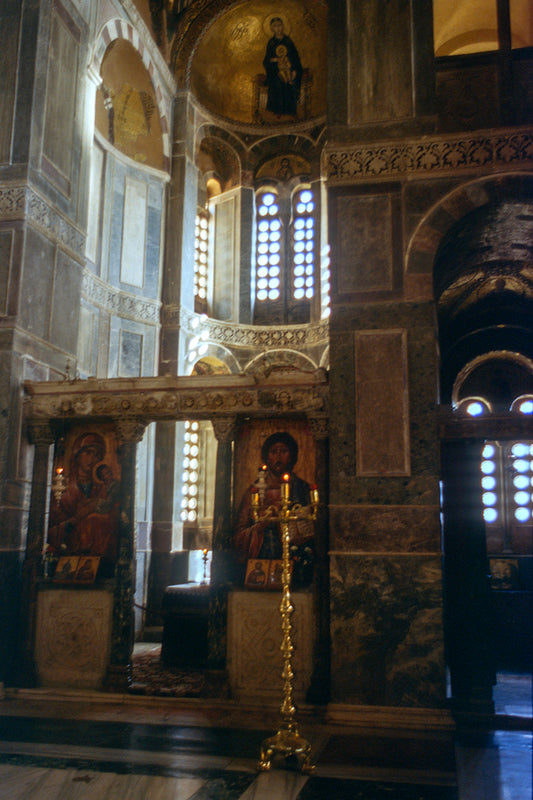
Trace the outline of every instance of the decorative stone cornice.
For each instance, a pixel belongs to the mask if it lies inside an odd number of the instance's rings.
[[[85,246],[85,234],[40,195],[29,184],[4,184],[0,189],[0,221],[8,220],[29,221],[50,239],[68,250],[78,261],[83,262]]]
[[[327,410],[328,387],[326,374],[318,369],[315,374],[307,375],[295,374],[257,381],[252,377],[241,375],[174,377],[95,379],[39,383],[25,382],[25,415],[28,420],[61,419],[135,419],[144,422],[163,420],[228,418],[243,415],[249,416],[318,414]]]
[[[222,322],[205,317],[202,321],[202,329],[207,331],[209,341],[228,347],[241,347],[264,350],[277,348],[297,348],[315,345],[327,344],[329,340],[329,324],[327,320],[322,320],[318,323],[298,326],[256,326]],[[179,315],[183,331],[193,336],[197,331],[193,324],[193,320],[198,320],[198,316],[182,308]],[[167,323],[169,321],[166,312],[164,318]]]
[[[496,169],[501,170],[533,168],[533,130],[521,129],[478,131],[470,134],[424,136],[406,140],[344,145],[329,144],[322,153],[322,172],[329,184],[340,184],[363,180],[399,179],[416,174],[422,176],[445,173],[483,172]]]
[[[92,273],[86,270],[83,277],[82,294],[87,301],[103,309],[112,315],[133,319],[148,324],[159,325],[160,302],[122,292],[103,282]]]

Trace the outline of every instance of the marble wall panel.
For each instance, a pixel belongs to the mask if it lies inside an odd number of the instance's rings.
[[[73,162],[73,142],[76,119],[76,97],[79,54],[80,30],[60,2],[55,2],[51,22],[49,60],[47,76],[46,105],[44,127],[42,169],[64,194],[70,194]]]
[[[144,287],[144,276],[145,254],[147,223],[147,187],[146,182],[126,176],[124,195],[124,218],[122,228],[122,249],[121,258],[120,281],[125,284],[140,288]]]
[[[87,376],[96,376],[96,371],[97,359],[96,355],[97,341],[97,316],[95,311],[84,305],[80,305],[80,330],[78,346],[78,365],[80,372]]]
[[[373,122],[407,118],[412,114],[411,33],[411,4],[406,0],[390,0],[385,4],[377,3],[372,0],[349,0],[348,31],[348,122],[353,125]],[[400,41],[404,43],[402,47],[397,47]]]
[[[330,547],[333,551],[337,550],[378,553],[441,553],[441,541],[439,507],[409,506],[329,506],[330,521]]]
[[[336,254],[337,274],[337,291],[342,295],[360,292],[391,291],[394,285],[392,252],[393,230],[391,198],[387,195],[362,196],[340,195],[336,200],[335,213],[337,236]]]
[[[118,375],[126,377],[137,377],[141,375],[141,361],[143,341],[143,335],[125,330],[121,330],[120,335],[120,350]]]
[[[407,386],[407,333],[401,331],[358,331],[355,336],[356,446],[357,474],[362,475],[388,475],[408,474],[410,469],[409,436],[409,408]]]
[[[107,152],[106,158],[103,223],[100,274],[111,285],[135,295],[155,299],[159,297],[160,281],[161,235],[165,189],[163,181],[149,175],[145,171],[126,164]]]
[[[237,194],[234,190],[229,196],[224,195],[224,199],[215,206],[214,274],[212,305],[214,317],[221,320],[229,321],[235,318],[235,298],[236,288],[234,284],[236,249],[235,236],[239,202]]]
[[[8,297],[9,279],[11,267],[14,231],[10,230],[0,231],[0,316],[7,315],[8,311]]]
[[[13,130],[13,121],[16,85],[17,55],[19,36],[19,25],[20,3],[7,0],[1,4],[0,13],[0,75],[2,75],[2,90],[0,94],[0,164],[9,163],[11,155],[11,145]]]
[[[331,559],[331,652],[332,702],[385,706],[440,707],[445,706],[445,672],[442,621],[441,565],[439,556],[361,556],[332,554]]]
[[[446,131],[496,127],[499,123],[498,68],[496,63],[470,67],[460,63],[455,69],[440,69],[436,75],[436,87],[439,112],[439,122],[442,130]]]
[[[52,304],[52,313],[50,321],[50,341],[60,348],[69,352],[76,353],[77,347],[80,310],[80,301],[82,277],[80,266],[61,251],[58,251],[56,260],[54,286]]]
[[[34,335],[46,341],[49,334],[49,321],[51,317],[55,248],[51,242],[33,229],[28,227],[26,233],[24,270],[21,287],[21,298],[19,319],[21,326]]]

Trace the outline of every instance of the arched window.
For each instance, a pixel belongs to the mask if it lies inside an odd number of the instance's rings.
[[[209,226],[209,216],[208,212],[202,209],[198,213],[196,217],[195,234],[194,286],[194,309],[196,313],[207,313],[208,268]]]
[[[317,216],[313,190],[308,186],[298,186],[291,194],[286,186],[281,187],[269,185],[261,187],[256,196],[255,298],[254,319],[255,324],[302,324],[310,321],[310,308],[316,292],[317,254],[318,239],[316,234]]]

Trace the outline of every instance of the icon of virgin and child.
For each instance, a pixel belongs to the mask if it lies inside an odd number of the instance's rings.
[[[106,454],[106,441],[100,433],[88,431],[77,436],[73,443],[67,478],[69,482],[58,501],[52,496],[51,502],[48,535],[48,543],[59,552],[62,548],[69,554],[99,556],[109,561],[115,561],[117,554],[119,507],[119,493],[120,483],[109,463],[103,460]]]
[[[249,559],[282,559],[282,543],[279,523],[267,520],[253,521],[251,499],[254,492],[259,492],[261,507],[273,506],[279,508],[281,501],[281,488],[285,475],[289,475],[289,503],[308,506],[310,502],[310,485],[295,473],[294,469],[298,456],[298,445],[291,433],[280,431],[266,437],[261,449],[262,467],[255,482],[248,487],[243,496],[237,515],[233,544],[240,561],[245,563]],[[290,545],[293,550],[312,544],[314,533],[313,522],[301,521],[289,523]]]

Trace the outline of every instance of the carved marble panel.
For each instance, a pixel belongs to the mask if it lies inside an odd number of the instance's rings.
[[[281,592],[259,592],[236,590],[229,592],[228,605],[228,668],[231,691],[235,699],[253,698],[280,705],[283,698],[282,657],[280,649],[282,634],[280,609]],[[312,594],[304,592],[292,592],[291,596],[294,609],[291,619],[292,628],[291,636],[294,649],[292,665],[295,676],[293,682],[294,698],[302,700],[309,685],[312,673],[314,619]]]
[[[103,590],[80,590],[53,588],[38,593],[37,608],[37,629],[35,655],[38,678],[42,686],[49,687],[98,689],[102,687],[108,665],[110,653],[113,593]]]

